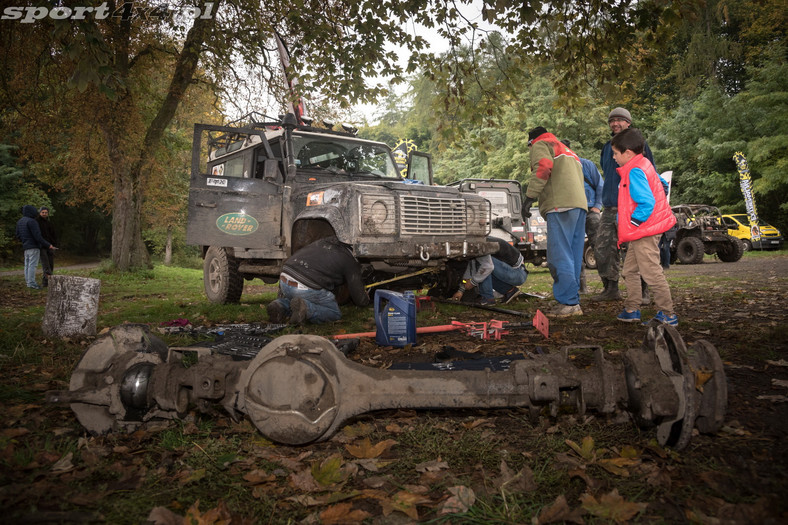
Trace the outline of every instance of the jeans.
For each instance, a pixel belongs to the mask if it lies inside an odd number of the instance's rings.
[[[341,319],[341,312],[335,296],[332,292],[323,289],[319,290],[307,289],[306,290],[285,284],[280,281],[279,285],[281,296],[274,301],[284,306],[289,316],[290,314],[290,301],[297,297],[305,301],[308,313],[308,320],[315,324],[334,321]]]
[[[482,297],[489,298],[493,297],[493,290],[502,294],[504,294],[514,287],[522,285],[526,281],[528,274],[523,265],[514,268],[494,257],[492,257],[494,268],[492,273],[483,282],[479,284],[479,292]]]
[[[554,281],[553,288],[553,294],[556,301],[562,304],[571,305],[579,304],[579,289],[584,247],[586,211],[580,208],[574,208],[568,211],[545,213],[548,231],[547,248],[547,263]]]
[[[34,248],[32,249],[28,249],[24,251],[24,273],[27,287],[34,287],[38,286],[36,282],[36,272],[40,257],[40,248]]]

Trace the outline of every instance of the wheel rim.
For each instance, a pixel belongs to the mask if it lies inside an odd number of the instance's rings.
[[[218,262],[214,258],[210,262],[208,276],[209,286],[213,292],[218,293],[222,285],[222,278]]]

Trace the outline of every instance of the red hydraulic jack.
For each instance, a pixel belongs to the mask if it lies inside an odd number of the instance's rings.
[[[416,328],[416,334],[439,333],[454,331],[463,331],[472,336],[485,340],[500,340],[503,335],[509,334],[512,329],[527,328],[533,327],[542,334],[545,338],[549,338],[549,321],[541,311],[537,310],[531,324],[525,323],[511,323],[507,321],[492,320],[488,322],[476,322],[464,323],[452,320],[452,324],[421,327]],[[335,340],[365,337],[375,337],[377,332],[361,332],[363,333],[341,334],[330,336],[329,339]]]

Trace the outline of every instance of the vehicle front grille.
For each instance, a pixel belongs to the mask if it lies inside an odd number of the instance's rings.
[[[400,208],[401,212],[400,221],[402,234],[430,235],[451,234],[466,234],[466,219],[465,200],[456,198],[441,198],[405,195],[400,197]]]

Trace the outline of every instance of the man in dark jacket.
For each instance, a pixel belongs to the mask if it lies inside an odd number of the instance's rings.
[[[57,237],[53,227],[49,219],[49,208],[45,206],[40,208],[38,217],[36,218],[43,238],[52,245],[58,245]],[[42,248],[40,251],[40,257],[43,271],[42,282],[44,287],[48,287],[48,278],[53,274],[54,266],[54,251],[48,248]]]
[[[44,239],[41,234],[39,226],[36,220],[38,215],[38,211],[35,206],[29,205],[25,205],[22,210],[23,216],[16,224],[16,235],[22,243],[24,254],[24,271],[27,287],[35,289],[42,289],[35,279],[35,275],[39,260],[41,249],[56,249],[56,247]]]
[[[370,301],[362,280],[360,265],[353,255],[349,247],[338,240],[334,235],[316,241],[301,249],[285,261],[280,276],[280,297],[270,303],[267,307],[269,319],[272,323],[285,323],[300,324],[308,320],[313,323],[320,323],[341,320],[341,313],[334,291],[343,284],[347,284],[351,298],[357,306],[366,306]]]
[[[592,301],[614,301],[622,299],[619,291],[620,263],[617,223],[618,189],[621,178],[617,171],[618,166],[614,159],[610,140],[604,146],[601,153],[600,159],[604,180],[602,198],[603,209],[594,247],[597,270],[604,286],[603,292],[593,297]],[[632,120],[630,112],[624,108],[618,107],[609,112],[608,122],[612,137],[631,126]],[[651,150],[646,142],[643,155],[656,167]]]
[[[498,242],[499,250],[492,257],[493,269],[489,277],[479,284],[480,296],[493,296],[493,290],[501,295],[501,302],[505,304],[509,303],[521,294],[519,286],[525,283],[528,273],[524,265],[524,260],[521,252],[504,240],[496,237],[488,237],[487,242]]]

